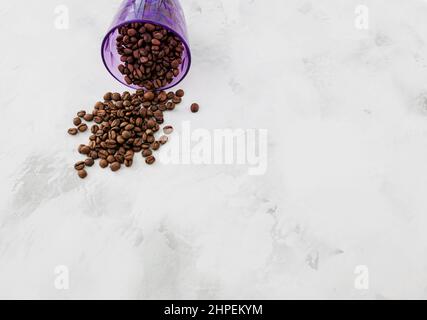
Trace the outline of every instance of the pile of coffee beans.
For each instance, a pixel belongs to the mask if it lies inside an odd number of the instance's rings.
[[[85,122],[95,122],[90,128],[91,135],[87,145],[80,145],[78,149],[79,153],[85,156],[86,160],[75,163],[75,169],[82,180],[87,177],[86,168],[91,167],[95,164],[95,160],[99,160],[99,165],[102,169],[108,167],[114,172],[120,170],[122,166],[131,167],[136,154],[142,152],[143,157],[148,165],[152,165],[156,161],[153,152],[158,150],[169,141],[167,136],[173,132],[173,126],[167,126],[163,128],[164,135],[157,139],[155,134],[160,131],[160,127],[164,122],[164,112],[174,110],[176,105],[180,104],[185,94],[183,90],[168,93],[164,91],[154,92],[141,89],[132,94],[126,91],[122,94],[109,92],[104,95],[103,100],[96,103],[92,112],[79,111],[73,121],[74,127],[68,130],[69,134],[74,136],[89,130],[88,126]]]
[[[173,33],[161,26],[146,23],[144,24],[134,22],[119,28],[119,34],[116,40],[117,51],[121,57],[121,63],[118,68],[128,85],[132,84],[150,90],[158,89],[166,86],[172,82],[172,80],[180,74],[180,67],[183,61],[184,46],[181,40]]]

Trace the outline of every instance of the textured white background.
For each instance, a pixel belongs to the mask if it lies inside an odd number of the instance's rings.
[[[80,181],[71,167],[80,158],[74,149],[87,138],[71,138],[65,133],[77,109],[89,108],[107,91],[124,91],[123,87],[108,75],[100,59],[100,43],[118,7],[120,0],[0,1],[0,116],[0,298],[86,299],[91,298],[145,299],[258,298],[352,298],[356,299],[427,298],[427,2],[419,0],[344,0],[182,0],[188,23],[194,59],[191,73],[181,86],[188,92],[182,108],[166,118],[178,127],[183,120],[191,120],[193,128],[265,128],[269,130],[269,164],[267,174],[258,177],[248,176],[245,166],[169,166],[158,164],[150,169],[137,160],[134,168],[115,174],[94,167],[86,181]],[[62,3],[70,8],[70,30],[54,29],[54,8]],[[70,267],[70,290],[56,291],[54,268],[60,264]],[[370,8],[370,29],[366,31],[354,27],[355,7],[363,3]],[[356,290],[354,269],[359,265],[369,266],[370,290]],[[201,103],[202,111],[195,117],[186,108],[193,100]]]

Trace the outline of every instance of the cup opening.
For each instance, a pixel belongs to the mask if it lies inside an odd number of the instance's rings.
[[[123,75],[119,72],[118,67],[121,62],[115,44],[118,33],[118,29],[123,26],[133,23],[141,23],[143,24],[148,23],[160,26],[172,33],[180,39],[184,46],[183,59],[181,66],[181,72],[178,76],[174,78],[172,82],[166,86],[158,89],[153,89],[156,91],[167,90],[179,84],[187,75],[190,69],[192,61],[191,60],[191,52],[187,41],[177,32],[166,25],[151,20],[139,19],[134,19],[119,24],[112,28],[103,39],[101,50],[102,59],[105,67],[115,79],[124,85],[135,90],[141,89],[145,89],[144,87],[140,87],[132,84],[128,85],[124,80]]]

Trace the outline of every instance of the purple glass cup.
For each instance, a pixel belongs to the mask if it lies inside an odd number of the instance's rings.
[[[183,61],[180,67],[180,74],[168,85],[158,89],[163,90],[173,87],[182,81],[188,73],[191,65],[191,55],[188,38],[186,22],[182,8],[178,0],[124,0],[120,8],[118,13],[114,19],[110,30],[105,37],[102,44],[102,56],[104,64],[107,69],[113,77],[123,84],[134,89],[141,89],[141,87],[134,85],[129,85],[125,82],[124,77],[117,68],[122,63],[116,48],[116,39],[119,34],[119,27],[133,22],[150,23],[162,26],[176,35],[182,42],[184,46]]]

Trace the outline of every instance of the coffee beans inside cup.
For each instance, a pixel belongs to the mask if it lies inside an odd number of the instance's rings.
[[[104,169],[110,167],[111,171],[116,172],[124,167],[131,167],[136,154],[141,152],[143,157],[148,165],[154,164],[156,160],[154,153],[170,140],[165,136],[156,137],[164,120],[164,115],[166,111],[174,110],[176,105],[180,103],[184,94],[184,90],[179,90],[175,93],[162,91],[156,92],[141,89],[133,93],[125,92],[121,94],[108,92],[104,96],[102,101],[97,102],[91,112],[81,111],[77,113],[77,118],[74,118],[73,123],[77,128],[69,128],[68,133],[73,136],[86,132],[90,127],[82,121],[94,122],[90,128],[90,135],[88,144],[78,146],[78,152],[85,157],[83,161],[77,162],[74,167],[80,178],[85,179],[88,174],[86,169],[93,166],[96,160],[99,160],[99,166]],[[166,134],[172,134],[173,126],[165,126],[162,131]]]
[[[125,82],[129,85],[133,85],[150,90],[157,89],[164,87],[171,83],[181,72],[180,68],[183,61],[184,46],[181,40],[172,32],[161,26],[148,23],[141,23],[135,22],[123,26],[119,28],[119,34],[116,39],[116,47],[122,63],[117,67],[123,76]],[[181,90],[175,94],[177,98],[181,98]]]

